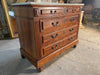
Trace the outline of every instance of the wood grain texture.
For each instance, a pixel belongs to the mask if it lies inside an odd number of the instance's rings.
[[[47,63],[54,58],[70,48],[78,43],[78,39],[79,22],[80,14],[82,6],[61,6],[57,5],[52,6],[38,5],[15,5],[14,8],[16,19],[18,31],[20,40],[21,49],[21,55],[25,56],[33,65],[35,65],[38,70],[39,70]]]
[[[52,44],[50,44],[50,45],[43,48],[43,56],[48,55],[53,52],[57,50],[58,49],[59,49],[64,46],[72,42],[77,39],[77,33],[75,33],[71,35],[67,37],[66,37],[63,39]]]
[[[78,26],[79,25],[74,25],[74,26],[61,29],[61,30],[51,33],[43,35],[41,35],[42,41],[42,47],[44,47],[50,44],[58,41],[59,40],[64,39],[64,38],[69,36],[70,35],[71,35],[76,32],[77,32]]]
[[[38,60],[37,68],[40,68],[41,67],[50,61],[54,58],[62,53],[70,48],[78,43],[78,40],[76,40],[71,43],[57,50],[46,57],[42,59],[39,61]]]

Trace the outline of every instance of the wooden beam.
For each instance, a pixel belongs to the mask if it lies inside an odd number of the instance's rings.
[[[19,35],[14,35],[14,34],[11,21],[10,18],[8,11],[8,9],[7,5],[6,0],[1,0],[2,5],[6,16],[6,20],[10,31],[11,38],[17,38],[18,36]]]

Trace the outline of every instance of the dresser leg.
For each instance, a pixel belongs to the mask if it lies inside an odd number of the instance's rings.
[[[22,55],[21,54],[22,59],[24,59],[26,58]]]
[[[76,48],[77,46],[78,45],[74,45],[73,48]]]
[[[41,72],[43,70],[42,66],[41,68],[37,68],[38,72]]]

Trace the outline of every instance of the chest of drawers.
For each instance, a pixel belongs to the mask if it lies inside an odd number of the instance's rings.
[[[70,48],[74,46],[78,43],[78,36],[79,22],[80,14],[83,4],[44,4],[31,2],[29,3],[24,3],[14,4],[13,6],[15,14],[18,31],[19,35],[20,43],[21,48],[20,49],[22,57],[24,57],[28,59],[31,63],[35,65],[37,69],[41,70],[41,67],[54,58]]]

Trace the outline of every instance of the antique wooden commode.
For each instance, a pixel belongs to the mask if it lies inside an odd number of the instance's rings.
[[[79,25],[80,13],[84,4],[66,4],[48,3],[40,3],[28,2],[26,3],[21,3],[13,4],[13,6],[15,14],[17,26],[19,34],[20,44],[21,48],[20,49],[22,57],[25,57],[40,71],[43,66],[44,65],[51,60],[62,53],[68,49],[72,47],[76,47],[76,45],[78,42],[78,33]]]

